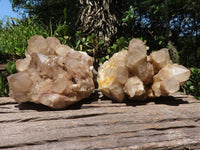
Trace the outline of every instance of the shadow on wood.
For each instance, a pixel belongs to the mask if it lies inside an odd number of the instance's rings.
[[[128,99],[124,102],[127,106],[133,106],[133,107],[141,105],[147,105],[148,103],[161,104],[172,106],[177,106],[181,104],[188,104],[188,101],[185,101],[180,98],[178,98],[171,96],[163,96],[155,98],[150,98],[146,100],[142,101],[140,100],[130,99],[126,98]],[[102,101],[112,101],[112,103],[120,103],[109,99],[108,97],[104,96],[100,93],[97,91],[95,91],[89,98],[85,99],[82,100],[64,109],[59,109],[62,110],[72,110],[81,109],[83,104],[89,104],[98,101],[100,98],[101,100]],[[28,103],[22,103],[15,106],[21,110],[28,110],[45,111],[57,111],[53,109],[52,109],[44,105],[40,104],[36,104],[31,102],[26,102]]]
[[[188,101],[182,100],[182,99],[171,96],[162,96],[160,97],[154,98],[150,98],[146,100],[142,101],[138,100],[129,100],[125,101],[126,105],[129,106],[134,106],[143,105],[147,105],[149,103],[160,104],[172,106],[179,106],[181,104],[188,104]]]
[[[23,110],[29,110],[44,111],[54,111],[67,110],[65,109],[70,110],[82,109],[81,108],[84,103],[85,104],[89,104],[95,101],[98,101],[99,97],[99,94],[96,90],[94,93],[92,93],[90,97],[82,100],[64,109],[56,110],[41,104],[37,104],[30,102],[29,102],[18,104],[14,107],[20,108],[18,109]]]

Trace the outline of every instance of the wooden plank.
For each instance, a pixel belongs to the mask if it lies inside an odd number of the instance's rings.
[[[21,104],[17,104],[12,98],[0,98],[0,149],[37,149],[35,150],[42,149],[171,149],[200,149],[200,102],[193,97],[178,93],[171,95],[174,97],[165,97],[154,99],[150,99],[144,102],[128,101],[124,103],[113,103],[112,101],[101,96],[100,97],[96,94],[85,100],[65,110],[54,111],[44,106],[31,103]]]

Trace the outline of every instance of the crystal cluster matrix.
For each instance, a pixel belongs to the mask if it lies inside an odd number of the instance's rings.
[[[16,66],[18,73],[9,76],[8,79],[9,85],[11,89],[10,92],[10,96],[14,98],[18,103],[27,102],[41,103],[55,109],[60,109],[65,108],[70,105],[85,98],[89,97],[92,92],[94,88],[93,75],[92,71],[93,65],[93,59],[84,52],[76,51],[66,45],[62,45],[58,39],[54,37],[50,37],[46,38],[37,35],[30,38],[28,42],[28,46],[25,59],[21,59],[16,61]]]
[[[130,99],[134,98],[135,99],[144,100],[149,97],[153,97],[166,96],[172,93],[177,92],[182,84],[189,79],[190,75],[190,71],[182,65],[173,64],[168,53],[168,49],[164,48],[158,51],[152,52],[148,57],[146,46],[141,40],[137,39],[132,39],[129,43],[128,50],[123,50],[119,52],[114,54],[111,58],[102,65],[100,67],[98,71],[97,81],[99,86],[99,90],[107,96],[119,102],[123,102],[127,94]]]

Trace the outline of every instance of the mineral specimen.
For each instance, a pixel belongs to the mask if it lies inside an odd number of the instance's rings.
[[[94,88],[92,69],[93,67],[93,59],[84,52],[76,51],[66,45],[61,45],[58,39],[54,37],[48,37],[46,40],[44,37],[36,35],[30,38],[28,42],[28,50],[26,53],[26,58],[24,59],[17,60],[16,67],[19,72],[8,77],[9,85],[11,89],[10,92],[10,96],[14,98],[19,103],[28,101],[36,103],[40,103],[48,106],[55,109],[61,109],[66,107],[76,102],[85,98],[89,97],[92,92]]]
[[[158,51],[153,52],[147,57],[147,50],[145,44],[141,40],[137,39],[133,39],[129,42],[128,51],[124,50],[119,52],[115,54],[99,68],[98,73],[97,82],[98,80],[99,90],[107,96],[117,101],[121,102],[125,100],[126,95],[132,98],[143,100],[149,97],[154,97],[165,96],[175,92],[179,90],[180,85],[184,84],[184,82],[188,80],[190,75],[190,71],[183,66],[177,64],[173,64],[168,53],[168,49],[164,48]]]
[[[107,61],[99,68],[98,72],[98,76],[97,81],[98,81],[99,89],[107,96],[117,100],[118,101],[123,101],[125,96],[125,94],[123,90],[123,86],[128,79],[129,73],[125,62],[127,54],[127,51],[121,51],[121,52],[114,54],[112,58],[108,61]]]

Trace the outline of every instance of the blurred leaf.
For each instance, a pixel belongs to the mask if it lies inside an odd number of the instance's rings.
[[[183,90],[186,94],[190,94],[199,99],[200,95],[200,69],[196,68],[190,68],[191,74],[190,78],[189,79],[185,84],[181,86],[182,92]]]
[[[15,62],[14,62],[11,61],[7,63],[6,67],[5,67],[7,71],[9,74],[10,75],[16,73],[17,73]]]
[[[66,22],[67,20],[67,11],[65,7],[63,11],[64,12],[64,16]]]

